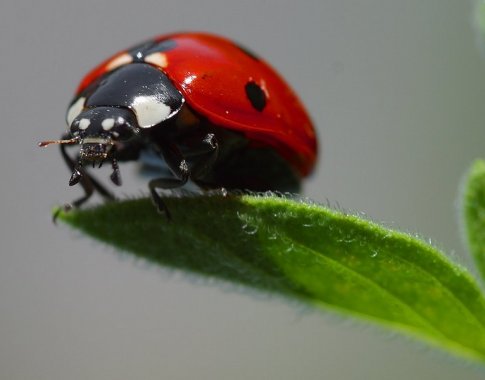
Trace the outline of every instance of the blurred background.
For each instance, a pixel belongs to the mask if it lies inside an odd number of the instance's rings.
[[[304,189],[307,197],[368,215],[373,219],[431,240],[457,261],[471,268],[460,234],[458,203],[460,182],[472,161],[485,153],[485,62],[481,57],[473,27],[473,2],[450,0],[308,0],[303,2],[274,0],[138,1],[25,1],[3,0],[0,6],[0,106],[1,123],[0,154],[1,185],[0,274],[0,378],[12,380],[155,379],[480,379],[485,371],[386,331],[318,311],[309,310],[274,299],[192,279],[133,260],[51,222],[51,208],[79,196],[79,188],[68,188],[69,175],[56,148],[41,150],[35,146],[39,140],[57,138],[64,130],[65,109],[79,80],[86,71],[112,53],[152,36],[178,30],[203,30],[218,33],[241,42],[271,62],[292,85],[308,108],[318,128],[322,151],[318,168]],[[121,169],[126,184],[118,194],[146,193],[146,181],[135,177],[135,165],[126,165]]]

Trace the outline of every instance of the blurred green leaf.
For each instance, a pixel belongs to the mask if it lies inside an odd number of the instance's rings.
[[[96,208],[60,214],[60,219],[94,237],[118,248],[158,264],[217,278],[278,294],[366,320],[417,337],[443,349],[464,357],[485,360],[485,300],[476,283],[465,270],[452,263],[437,249],[411,236],[383,228],[377,224],[319,206],[275,197],[239,196],[193,196],[178,198],[166,198],[166,202],[173,215],[173,222],[157,214],[149,199],[132,200],[106,204]]]
[[[465,190],[464,199],[464,215],[467,237],[469,248],[479,271],[483,279],[485,279],[485,161],[481,160],[477,160],[472,166],[468,174]]]

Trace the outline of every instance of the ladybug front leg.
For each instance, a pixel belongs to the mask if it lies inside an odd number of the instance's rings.
[[[73,174],[70,183],[74,181],[78,180],[84,191],[85,195],[66,206],[66,208],[79,207],[90,198],[95,190],[99,192],[103,197],[109,200],[113,200],[116,198],[96,180],[80,165],[79,160],[73,160],[71,156],[67,153],[65,145],[60,145],[61,153],[63,158],[70,170]],[[64,139],[71,137],[67,134],[62,137]]]

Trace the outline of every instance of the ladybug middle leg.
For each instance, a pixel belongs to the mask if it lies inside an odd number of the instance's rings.
[[[219,152],[219,145],[217,139],[213,133],[207,133],[198,146],[193,148],[187,155],[188,160],[192,158],[194,162],[191,169],[191,178],[196,179],[203,177],[212,167],[212,166],[217,159]]]
[[[152,199],[156,206],[158,211],[165,214],[170,221],[171,217],[170,212],[158,193],[156,189],[171,189],[183,186],[191,178],[196,179],[211,168],[217,157],[219,149],[219,146],[214,134],[208,133],[203,139],[198,147],[194,147],[185,157],[177,146],[172,143],[168,143],[159,147],[161,155],[175,176],[171,178],[160,178],[154,179],[149,182],[149,187]],[[194,163],[190,169],[187,159]]]
[[[188,181],[190,173],[187,162],[176,145],[172,143],[168,143],[158,147],[160,148],[157,153],[162,156],[175,177],[167,178],[158,178],[151,180],[148,184],[152,199],[159,213],[165,214],[169,220],[172,218],[167,207],[158,193],[156,189],[170,189],[182,186]]]

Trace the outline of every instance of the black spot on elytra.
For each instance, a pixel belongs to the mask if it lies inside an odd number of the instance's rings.
[[[237,47],[244,53],[253,59],[259,61],[260,59],[256,54],[249,49],[244,46],[240,44],[236,44]]]
[[[265,108],[266,104],[266,96],[264,92],[258,84],[253,81],[249,81],[245,86],[245,90],[247,97],[252,105],[256,110],[261,111]]]

